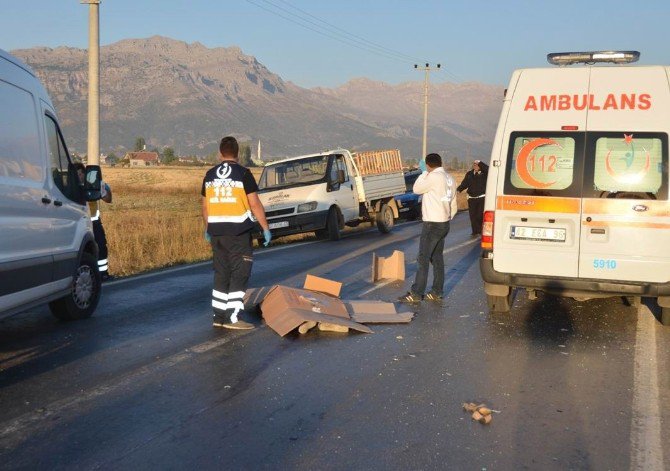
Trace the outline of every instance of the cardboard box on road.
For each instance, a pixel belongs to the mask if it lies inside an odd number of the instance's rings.
[[[411,321],[413,313],[409,312],[397,313],[393,304],[379,301],[365,301],[361,300],[343,301],[338,298],[341,288],[341,283],[307,274],[304,287],[310,289],[301,289],[278,285],[271,287],[254,288],[247,290],[244,300],[246,309],[250,311],[260,308],[267,325],[282,337],[309,321],[340,326],[366,333],[373,333],[370,328],[361,323],[406,323]]]
[[[404,252],[395,250],[390,257],[379,257],[374,253],[373,253],[371,273],[372,273],[372,282],[375,283],[380,280],[384,279],[395,280],[405,280],[405,259]]]

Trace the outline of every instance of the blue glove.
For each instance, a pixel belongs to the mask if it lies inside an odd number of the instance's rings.
[[[419,168],[422,172],[426,172],[427,170],[425,159],[421,159],[419,163]]]
[[[266,247],[269,245],[272,239],[272,235],[270,230],[268,229],[263,231],[263,236],[265,241],[263,245]]]
[[[207,231],[205,231],[204,236],[205,240],[209,243],[211,243],[211,237]]]

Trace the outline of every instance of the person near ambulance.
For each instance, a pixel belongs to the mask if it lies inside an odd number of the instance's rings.
[[[95,241],[98,246],[98,268],[103,282],[107,281],[111,281],[115,278],[109,274],[108,251],[106,235],[101,219],[98,201],[92,201],[88,203],[93,229]],[[104,180],[101,184],[101,200],[107,203],[112,203],[112,192],[110,187]],[[81,163],[74,163],[81,184],[84,184],[85,174],[85,166]]]
[[[481,234],[482,229],[486,184],[488,172],[488,165],[476,159],[473,163],[473,168],[467,172],[461,184],[457,188],[458,193],[467,190],[468,204],[469,213],[473,237]]]
[[[414,303],[423,300],[428,279],[429,263],[433,265],[433,286],[429,293],[425,294],[425,299],[434,301],[442,299],[445,272],[443,251],[446,237],[450,228],[450,221],[455,215],[457,211],[456,190],[454,179],[443,169],[441,155],[434,153],[426,155],[425,161],[421,160],[420,167],[423,172],[417,179],[413,187],[413,192],[422,195],[422,211],[423,221],[417,261],[418,266],[416,276],[410,292],[398,299],[402,302]]]
[[[237,140],[229,135],[221,140],[219,148],[219,156],[221,163],[208,170],[203,180],[202,189],[202,213],[206,225],[205,238],[211,245],[213,253],[214,277],[214,284],[212,292],[213,326],[231,329],[253,329],[254,325],[243,318],[244,312],[243,298],[251,272],[253,259],[251,231],[254,227],[253,215],[262,228],[266,247],[270,243],[271,237],[263,206],[258,196],[258,186],[250,171],[238,163],[239,146]]]

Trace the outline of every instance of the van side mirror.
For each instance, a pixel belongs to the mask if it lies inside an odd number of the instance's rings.
[[[345,182],[345,174],[344,170],[338,170],[337,173],[337,181],[340,185],[341,184]]]
[[[96,165],[87,165],[86,169],[84,185],[84,193],[87,201],[96,201],[102,198],[101,190],[102,174],[100,166]]]

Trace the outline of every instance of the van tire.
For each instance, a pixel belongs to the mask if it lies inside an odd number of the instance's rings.
[[[53,315],[59,319],[64,321],[68,321],[82,319],[90,317],[95,310],[99,301],[101,293],[101,276],[98,269],[97,260],[91,253],[84,252],[81,257],[79,264],[75,272],[73,279],[71,292],[66,296],[49,303],[49,307]]]
[[[491,312],[509,312],[511,308],[512,294],[511,288],[509,294],[506,296],[501,296],[487,295],[487,301],[488,307]]]
[[[376,217],[376,222],[378,230],[382,233],[389,233],[393,227],[394,223],[394,216],[392,208],[388,204],[384,203],[381,207],[379,212],[377,212]]]
[[[661,324],[664,326],[670,326],[670,307],[662,307],[661,310]]]
[[[334,241],[340,240],[341,237],[340,226],[338,211],[336,207],[331,207],[328,214],[327,219],[326,231],[329,240]]]

